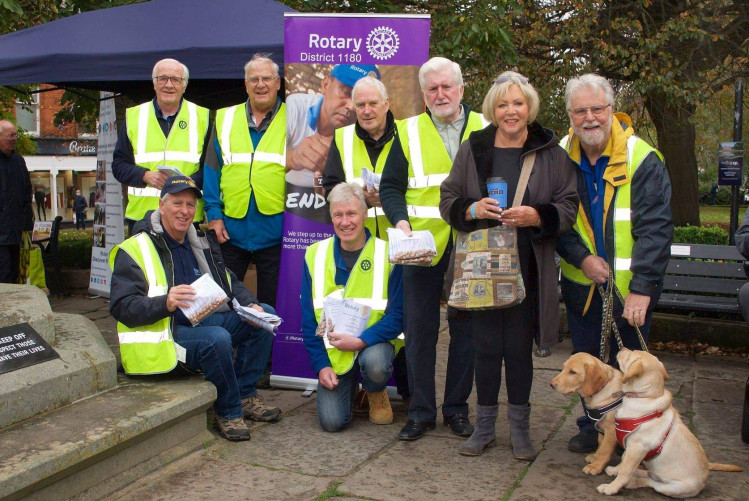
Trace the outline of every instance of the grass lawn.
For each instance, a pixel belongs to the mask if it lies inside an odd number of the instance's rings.
[[[716,225],[716,224],[728,226],[730,222],[730,206],[718,206],[700,205],[700,220],[702,225]],[[738,214],[739,224],[740,224],[746,210],[746,206],[741,206],[740,204]]]

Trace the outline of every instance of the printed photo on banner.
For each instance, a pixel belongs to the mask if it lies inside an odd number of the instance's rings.
[[[93,236],[93,244],[95,247],[102,248],[106,247],[106,241],[105,243],[106,235],[106,225],[94,225]]]

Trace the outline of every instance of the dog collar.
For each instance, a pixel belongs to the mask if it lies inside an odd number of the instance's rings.
[[[583,409],[588,418],[596,423],[605,417],[606,414],[619,407],[623,402],[623,396],[616,400],[604,406],[597,408],[588,408],[585,403],[581,396],[581,400]]]
[[[610,397],[618,399],[625,397],[630,398],[649,398],[648,394],[640,392],[627,392],[619,391],[612,394]]]

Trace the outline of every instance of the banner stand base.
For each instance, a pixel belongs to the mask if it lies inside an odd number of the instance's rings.
[[[316,391],[318,383],[317,379],[275,375],[270,375],[270,385],[272,388],[295,389],[302,390],[303,392],[302,396],[308,398],[312,393]],[[387,386],[389,400],[402,401],[401,395],[400,397],[395,386]]]

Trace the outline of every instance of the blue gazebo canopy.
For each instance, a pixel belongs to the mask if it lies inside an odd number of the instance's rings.
[[[82,13],[24,30],[0,36],[0,85],[36,83],[51,83],[64,87],[76,87],[121,92],[138,101],[152,96],[151,69],[157,60],[167,57],[178,59],[189,67],[190,81],[186,96],[202,105],[214,107],[234,103],[239,98],[246,98],[242,84],[244,63],[256,52],[265,52],[283,68],[283,14],[294,10],[272,0],[155,0],[147,2]]]

